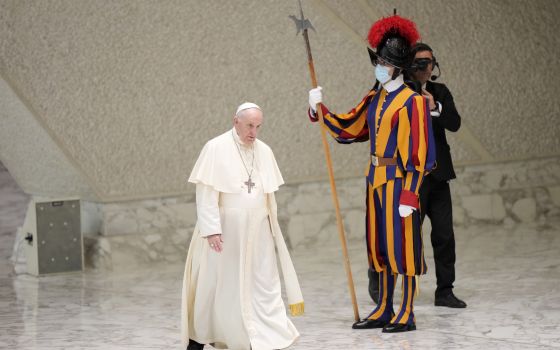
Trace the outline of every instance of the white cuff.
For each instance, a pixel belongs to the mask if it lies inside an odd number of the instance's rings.
[[[436,101],[436,103],[437,109],[430,112],[430,113],[432,117],[439,117],[441,114],[442,107],[441,103]]]

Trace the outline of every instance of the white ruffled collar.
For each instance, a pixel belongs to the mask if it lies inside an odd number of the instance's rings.
[[[390,93],[397,90],[400,87],[404,84],[404,79],[402,74],[395,79],[383,84],[383,88],[388,92]]]

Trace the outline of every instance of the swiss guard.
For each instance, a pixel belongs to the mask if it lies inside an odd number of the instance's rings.
[[[419,34],[413,21],[394,15],[375,22],[369,31],[368,42],[374,50],[368,49],[377,82],[374,87],[355,108],[345,114],[335,114],[322,104],[322,88],[318,87],[309,91],[309,116],[313,122],[318,120],[317,107],[322,109],[325,123],[331,135],[341,144],[370,141],[370,155],[366,173],[366,233],[367,251],[370,267],[379,272],[379,304],[366,318],[353,324],[352,328],[357,329],[381,328],[386,333],[411,331],[416,329],[413,305],[418,276],[426,273],[427,267],[424,259],[418,194],[424,176],[435,167],[435,149],[428,101],[404,84],[403,71],[409,64],[409,49],[419,40]],[[398,274],[402,276],[402,299],[398,311],[394,312],[393,297]]]

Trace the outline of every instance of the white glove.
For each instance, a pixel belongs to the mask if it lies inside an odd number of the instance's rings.
[[[399,213],[402,218],[407,217],[412,214],[413,211],[417,209],[411,206],[405,205],[400,204],[402,205],[399,205]]]
[[[316,106],[318,103],[322,103],[322,89],[319,85],[318,87],[310,90],[309,93],[309,104],[312,110],[314,111],[316,110]]]

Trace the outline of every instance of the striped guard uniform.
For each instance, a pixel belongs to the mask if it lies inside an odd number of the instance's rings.
[[[380,272],[380,286],[385,286],[381,292],[379,306],[368,316],[373,319],[387,319],[394,323],[413,323],[412,304],[413,293],[416,282],[414,276],[426,273],[427,267],[424,259],[418,193],[423,177],[435,167],[435,147],[428,104],[427,100],[403,84],[395,90],[389,93],[386,89],[373,90],[353,109],[345,114],[334,114],[321,104],[324,120],[330,134],[340,143],[345,144],[370,140],[370,154],[380,157],[396,159],[396,165],[376,166],[370,160],[365,172],[367,180],[366,213],[366,235],[368,259],[371,266]],[[404,299],[399,314],[393,315],[392,298],[396,274],[404,275],[403,280]],[[408,205],[417,209],[405,219],[400,217],[398,209],[400,204]],[[311,109],[308,114],[312,121],[317,121],[317,116]]]

